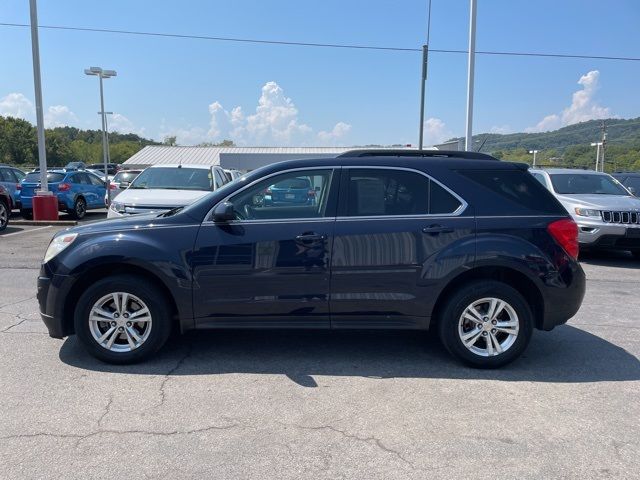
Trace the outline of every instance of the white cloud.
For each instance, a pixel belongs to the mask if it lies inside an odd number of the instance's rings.
[[[512,128],[508,125],[502,125],[500,126],[492,126],[490,130],[490,133],[501,134],[505,134],[512,133]]]
[[[317,140],[323,142],[335,142],[350,133],[351,126],[343,122],[339,122],[329,131],[321,131],[314,137],[312,128],[300,120],[299,112],[292,99],[286,96],[283,89],[275,81],[269,81],[262,87],[260,96],[254,113],[247,116],[239,105],[229,110],[225,109],[219,101],[215,101],[208,106],[210,117],[209,129],[207,133],[206,141],[219,141],[223,139],[230,139],[241,145],[301,145],[313,143]]]
[[[453,134],[442,120],[438,118],[430,117],[424,123],[424,144],[429,145],[438,144],[450,139],[454,136]]]
[[[0,100],[0,115],[4,116],[8,116],[30,120],[34,117],[35,111],[34,105],[26,96],[21,93],[10,93],[1,99]]]
[[[56,105],[48,108],[48,109],[44,116],[45,128],[52,128],[66,126],[78,123],[78,118],[66,105]]]
[[[564,126],[595,119],[609,118],[613,116],[609,108],[601,106],[596,102],[594,97],[598,87],[600,72],[597,70],[593,70],[584,75],[579,79],[578,83],[583,88],[573,93],[571,105],[567,107],[559,114],[551,114],[546,116],[533,127],[530,127],[524,130],[530,133],[547,131],[557,129]]]
[[[344,137],[349,133],[351,129],[351,125],[344,122],[338,122],[331,131],[322,131],[318,132],[318,138],[322,143],[328,144],[335,143]]]
[[[108,128],[110,132],[127,133],[133,133],[141,136],[145,135],[145,127],[139,128],[135,127],[134,123],[130,119],[123,115],[118,113],[114,113],[111,115],[107,115]]]

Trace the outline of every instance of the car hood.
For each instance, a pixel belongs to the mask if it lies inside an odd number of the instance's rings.
[[[192,190],[151,189],[132,189],[130,188],[123,191],[111,200],[133,206],[139,205],[141,206],[174,207],[187,205],[210,193],[210,191]]]
[[[566,206],[575,207],[580,206],[602,210],[640,210],[640,199],[632,196],[595,194],[591,195],[577,195],[557,195],[557,198]]]

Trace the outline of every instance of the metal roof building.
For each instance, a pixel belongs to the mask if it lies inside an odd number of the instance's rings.
[[[146,146],[123,163],[129,167],[140,167],[164,164],[194,164],[219,165],[225,168],[244,170],[252,170],[262,166],[286,160],[306,158],[321,158],[334,157],[355,147],[209,147],[187,146]]]

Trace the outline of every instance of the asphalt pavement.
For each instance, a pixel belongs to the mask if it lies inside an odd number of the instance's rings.
[[[621,254],[596,254],[582,259],[588,278],[587,296],[579,314],[566,325],[549,332],[536,332],[524,357],[497,372],[473,370],[454,362],[430,336],[421,333],[199,332],[172,339],[154,360],[143,364],[120,367],[103,364],[86,354],[73,336],[62,341],[50,338],[39,318],[35,284],[40,261],[51,237],[60,227],[22,226],[8,228],[0,237],[0,477],[10,479],[42,479],[162,478],[269,479],[580,478],[640,478],[640,327],[636,316],[640,307],[640,262]]]

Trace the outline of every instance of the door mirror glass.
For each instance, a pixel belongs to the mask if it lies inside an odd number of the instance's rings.
[[[130,183],[131,182],[123,181],[119,183],[119,188],[121,189],[125,189],[129,187]]]
[[[234,207],[232,203],[228,202],[222,202],[215,207],[213,214],[213,221],[216,223],[225,223],[236,219],[235,218]]]

